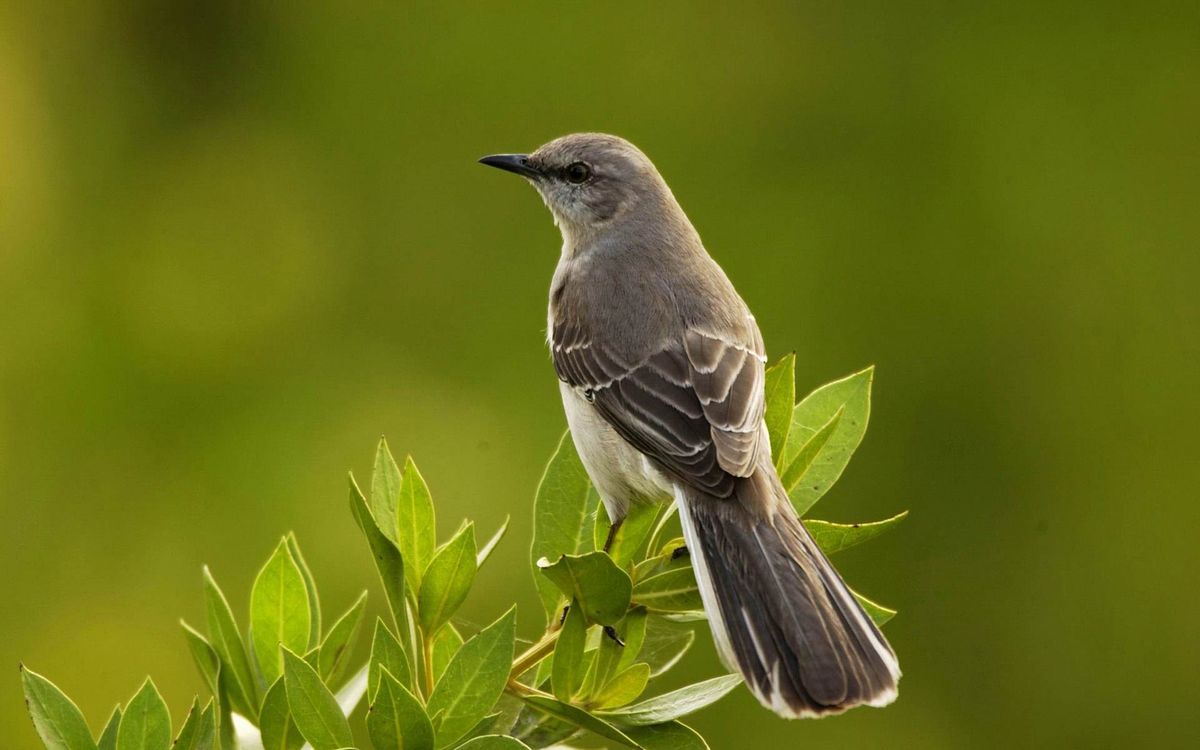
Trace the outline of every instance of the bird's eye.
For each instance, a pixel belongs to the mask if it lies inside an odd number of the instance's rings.
[[[590,167],[586,164],[582,162],[574,162],[566,167],[564,174],[567,181],[573,184],[581,184],[585,182],[590,178],[592,173]]]

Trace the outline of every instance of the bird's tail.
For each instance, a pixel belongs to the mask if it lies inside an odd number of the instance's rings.
[[[736,497],[721,500],[690,489],[678,489],[677,497],[682,525],[701,594],[718,650],[728,667],[739,670],[760,703],[788,718],[815,717],[838,713],[858,705],[884,706],[895,700],[900,672],[894,652],[802,525],[774,472],[766,465],[738,485]]]

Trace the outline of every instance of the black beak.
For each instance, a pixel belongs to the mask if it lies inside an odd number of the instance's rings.
[[[498,154],[483,157],[479,159],[479,163],[514,173],[529,178],[535,179],[542,177],[542,172],[530,164],[526,154]]]

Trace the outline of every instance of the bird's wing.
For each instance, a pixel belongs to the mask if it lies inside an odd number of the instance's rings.
[[[721,497],[731,495],[735,477],[750,476],[758,461],[764,404],[762,343],[755,330],[753,340],[742,343],[695,329],[686,331],[681,340],[668,342],[656,352],[635,362],[628,362],[593,337],[581,326],[566,320],[555,323],[550,346],[558,378],[582,391],[616,432],[680,480],[704,492]]]

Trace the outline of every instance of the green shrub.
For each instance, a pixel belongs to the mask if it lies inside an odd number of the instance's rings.
[[[703,739],[679,719],[720,699],[740,683],[738,675],[723,675],[649,698],[641,698],[653,680],[677,664],[694,640],[694,622],[704,618],[700,599],[671,505],[635,506],[605,552],[601,551],[610,526],[569,437],[563,437],[537,489],[530,561],[546,624],[543,634],[528,647],[517,648],[514,606],[475,634],[463,634],[454,623],[455,611],[468,595],[477,572],[504,536],[507,522],[478,547],[473,524],[466,521],[448,541],[436,543],[432,495],[411,459],[401,469],[381,440],[367,493],[350,477],[350,508],[368,543],[382,586],[388,614],[371,623],[369,662],[348,671],[350,648],[362,630],[367,592],[331,622],[323,616],[316,585],[293,535],[284,536],[254,580],[245,634],[216,581],[204,570],[206,633],[181,622],[188,647],[212,696],[203,706],[197,698],[175,734],[167,706],[149,678],[126,706],[117,708],[95,740],[78,708],[48,680],[22,666],[25,695],[37,732],[49,750],[168,750],[205,750],[296,749],[339,750],[357,745],[347,718],[366,700],[366,734],[375,750],[496,750],[547,747],[587,733],[633,748],[686,750],[707,747]],[[804,514],[836,481],[865,433],[870,408],[871,368],[825,386],[794,405],[794,358],[789,356],[767,371],[767,426],[778,470],[797,509]],[[881,522],[849,525],[804,519],[825,553],[832,554],[885,532],[905,517],[903,513]],[[870,615],[881,625],[896,613],[859,596]]]

